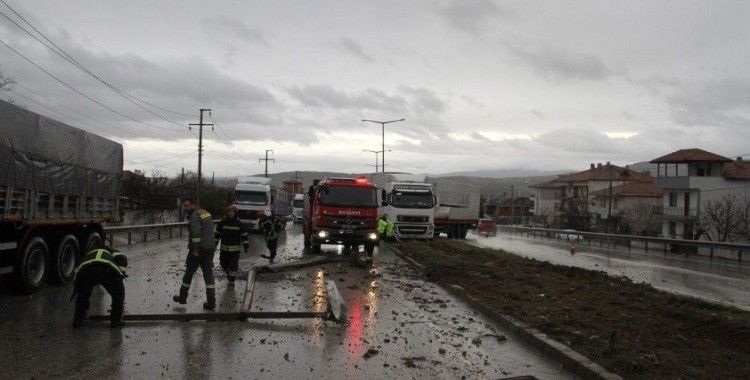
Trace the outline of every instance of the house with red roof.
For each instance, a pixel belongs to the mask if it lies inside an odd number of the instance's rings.
[[[544,182],[530,186],[534,195],[534,213],[545,225],[583,230],[589,230],[597,215],[590,212],[590,206],[593,200],[593,194],[600,191],[629,183],[652,183],[654,178],[649,175],[632,170],[626,167],[619,167],[608,162],[604,164],[590,164],[590,169],[566,175]]]
[[[714,207],[728,197],[732,197],[744,207],[750,206],[750,163],[745,163],[740,156],[735,160],[704,150],[694,148],[679,150],[654,159],[649,162],[657,164],[657,174],[656,185],[664,189],[662,201],[664,214],[661,236],[674,238],[697,239],[705,237],[705,226],[700,226],[701,213],[706,211],[708,207]]]

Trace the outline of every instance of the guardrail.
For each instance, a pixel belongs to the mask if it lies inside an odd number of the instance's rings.
[[[614,243],[623,242],[626,247],[631,250],[633,241],[644,242],[644,251],[648,251],[650,243],[662,244],[665,252],[673,247],[693,247],[708,248],[710,253],[710,257],[713,258],[715,249],[720,249],[736,252],[738,261],[742,261],[742,257],[743,253],[750,251],[750,244],[719,242],[715,242],[700,240],[672,239],[668,238],[635,235],[613,234],[603,233],[541,228],[499,225],[497,230],[504,230],[512,232],[536,236],[539,235],[552,239],[561,240],[577,240],[575,239],[567,239],[571,236],[579,236],[591,244],[593,240],[597,240],[602,246],[604,241],[609,241]]]
[[[175,227],[178,231],[178,236],[183,236],[183,228],[187,226],[187,222],[177,222],[173,223],[154,224],[142,225],[120,226],[104,226],[105,239],[109,242],[110,246],[114,246],[114,234],[127,234],[127,243],[128,245],[132,244],[133,233],[141,233],[143,241],[148,241],[149,236],[149,232],[156,232],[156,238],[157,240],[161,239],[162,230],[163,231],[167,230],[169,238],[173,238]]]

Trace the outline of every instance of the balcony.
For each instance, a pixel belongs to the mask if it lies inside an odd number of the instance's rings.
[[[686,209],[683,207],[663,207],[663,214],[665,217],[676,218],[688,218],[697,216],[697,209],[691,208]]]
[[[655,185],[663,188],[664,189],[690,189],[690,177],[684,176],[682,177],[660,177],[655,179],[654,182]]]

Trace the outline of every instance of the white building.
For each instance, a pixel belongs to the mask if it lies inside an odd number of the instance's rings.
[[[723,156],[699,149],[682,149],[650,161],[657,164],[657,174],[656,185],[664,188],[663,199],[663,209],[664,219],[662,225],[662,237],[692,239],[699,238],[696,223],[701,212],[705,210],[708,203],[718,201],[728,194],[735,194],[745,202],[750,194],[750,163],[745,163],[739,158],[735,161]]]

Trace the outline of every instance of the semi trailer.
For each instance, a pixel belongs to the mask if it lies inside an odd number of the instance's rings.
[[[11,275],[21,291],[29,293],[36,291],[47,281],[62,285],[72,278],[76,265],[87,252],[103,244],[103,223],[119,222],[118,196],[123,163],[123,148],[121,144],[32,112],[7,102],[0,100],[0,274]]]
[[[469,229],[475,228],[479,219],[481,191],[480,187],[468,184],[435,178],[431,180],[432,186],[437,198],[437,205],[434,218],[435,230],[436,233],[444,233],[450,238],[465,238]]]

